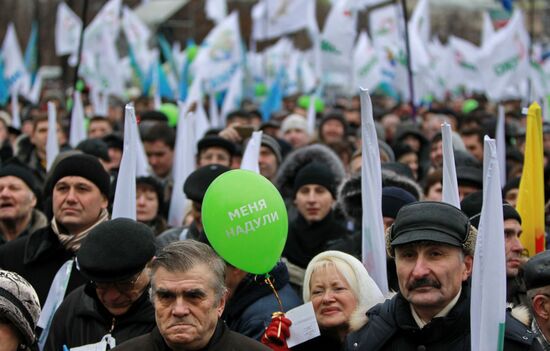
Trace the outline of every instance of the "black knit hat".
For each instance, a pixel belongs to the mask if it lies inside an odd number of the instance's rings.
[[[111,161],[110,157],[108,153],[108,146],[106,142],[101,139],[97,138],[93,138],[89,139],[86,139],[80,142],[76,147],[77,150],[81,150],[83,153],[98,157],[98,158],[103,160],[107,162]]]
[[[481,213],[483,202],[483,191],[477,191],[466,196],[461,202],[461,209],[470,219],[471,224],[477,229],[479,225]],[[511,205],[507,203],[503,203],[503,220],[512,219],[516,219],[521,225],[521,216]]]
[[[336,191],[337,191],[336,186],[337,188],[336,180],[334,175],[329,168],[318,162],[313,161],[307,164],[300,169],[297,173],[295,178],[293,187],[295,195],[302,186],[309,184],[315,184],[320,185],[324,187],[329,190],[335,200],[337,198]]]
[[[52,171],[51,175],[48,180],[45,191],[45,195],[47,196],[51,195],[55,184],[62,178],[68,176],[80,176],[94,183],[105,196],[109,199],[110,179],[109,175],[105,170],[98,160],[97,157],[85,154],[76,154],[62,159]]]
[[[77,253],[78,267],[83,276],[90,280],[98,282],[113,282],[126,280],[140,272],[153,257],[156,252],[154,234],[150,227],[142,223],[126,218],[119,218],[100,223],[90,231]]]
[[[220,137],[216,135],[208,135],[203,138],[198,142],[197,146],[198,154],[205,149],[212,147],[219,147],[225,150],[227,150],[230,156],[234,156],[236,152],[236,147],[234,143],[224,138]]]
[[[217,177],[225,172],[230,170],[230,168],[220,165],[216,164],[212,164],[200,168],[191,173],[187,178],[184,183],[183,190],[187,198],[195,202],[202,203],[206,191],[209,186]]]
[[[261,142],[261,146],[263,146],[267,147],[272,150],[277,160],[277,164],[281,164],[282,160],[282,156],[281,147],[277,140],[270,136],[264,133],[262,135]]]
[[[39,200],[40,196],[36,178],[28,167],[20,162],[18,159],[14,158],[1,166],[0,171],[0,177],[11,176],[17,177],[23,181],[35,195]]]
[[[382,188],[382,213],[384,217],[394,218],[395,219],[399,211],[403,206],[416,201],[416,198],[412,194],[401,188],[392,186]]]

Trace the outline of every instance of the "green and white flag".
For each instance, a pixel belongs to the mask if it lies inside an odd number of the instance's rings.
[[[357,12],[354,8],[352,0],[340,0],[332,6],[325,23],[321,37],[321,52],[322,68],[324,76],[328,85],[333,85],[345,88],[349,88],[351,73],[352,61],[355,39],[357,35],[356,29],[357,25]]]
[[[255,40],[264,40],[276,38],[288,33],[296,32],[296,31],[307,28],[310,18],[314,16],[315,12],[315,0],[261,0],[252,8],[252,18],[253,22],[252,37]]]
[[[464,88],[467,92],[476,91],[483,91],[483,85],[479,79],[480,73],[478,69],[477,62],[480,49],[476,46],[468,41],[454,36],[449,36],[449,46],[451,50],[452,61],[451,62],[452,68],[451,72],[454,73],[449,75],[449,85],[450,89]]]
[[[471,351],[503,351],[506,305],[506,268],[504,234],[502,200],[499,168],[495,141],[485,135],[484,146],[483,202],[478,233],[476,242],[472,276],[470,313],[471,321]]]
[[[361,32],[354,50],[353,61],[353,87],[362,87],[370,90],[374,90],[382,80],[381,63],[378,53],[372,45],[366,32]]]
[[[492,36],[488,42],[483,45],[479,54],[478,64],[481,80],[483,81],[487,95],[490,99],[497,100],[502,99],[505,95],[509,87],[514,87],[526,80],[529,75],[529,58],[528,51],[530,40],[524,24],[522,12],[516,9],[512,17],[505,28],[501,29]]]
[[[72,11],[70,7],[63,2],[58,5],[57,12],[55,30],[55,46],[57,55],[75,54],[78,50],[79,43],[82,26],[82,20]]]

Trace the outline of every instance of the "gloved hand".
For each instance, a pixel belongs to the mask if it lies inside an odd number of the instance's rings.
[[[284,313],[280,312],[275,312],[272,317],[272,321],[267,328],[261,340],[262,343],[270,348],[275,351],[290,351],[285,340],[290,336],[290,332],[289,328],[292,323],[289,319],[285,317]]]

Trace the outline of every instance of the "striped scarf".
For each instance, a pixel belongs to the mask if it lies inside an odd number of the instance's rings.
[[[90,227],[83,231],[79,233],[73,234],[67,234],[61,233],[58,225],[54,217],[51,222],[51,227],[54,232],[57,236],[62,245],[68,250],[75,252],[79,249],[82,242],[89,232],[99,224],[109,219],[109,214],[107,210],[103,209],[97,221]]]

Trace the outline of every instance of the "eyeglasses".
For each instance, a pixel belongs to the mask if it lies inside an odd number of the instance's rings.
[[[108,289],[112,288],[116,289],[119,293],[124,293],[132,290],[139,279],[143,271],[142,271],[135,276],[127,280],[116,282],[110,282],[106,283],[102,282],[92,282],[97,290],[104,291],[108,290]]]

